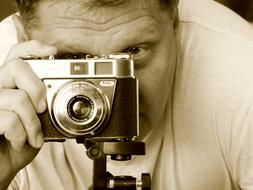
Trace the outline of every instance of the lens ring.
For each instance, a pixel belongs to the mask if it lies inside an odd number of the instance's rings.
[[[53,100],[52,105],[53,105],[52,110],[57,129],[64,135],[68,137],[73,137],[90,135],[96,133],[100,128],[103,123],[107,120],[109,116],[110,108],[108,97],[102,92],[100,88],[88,81],[72,81],[67,84],[63,85],[61,89],[57,92]],[[74,109],[69,106],[73,106],[76,102],[78,96],[82,103],[86,102],[90,109],[87,113],[87,117],[85,117],[85,110],[82,111],[78,110],[74,115]],[[85,119],[80,119],[76,114],[80,111],[79,114],[84,115]],[[71,109],[73,110],[72,114],[69,113]]]

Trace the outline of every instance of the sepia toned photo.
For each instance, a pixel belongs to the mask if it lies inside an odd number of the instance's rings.
[[[0,0],[0,190],[236,190],[253,190],[253,185],[253,3],[249,0],[73,0]]]

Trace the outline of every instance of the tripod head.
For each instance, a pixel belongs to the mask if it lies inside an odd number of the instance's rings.
[[[107,142],[97,140],[92,138],[84,140],[84,144],[87,150],[87,154],[89,158],[93,160],[94,167],[93,168],[93,187],[92,185],[93,190],[105,190],[109,189],[113,190],[151,190],[151,179],[150,174],[142,173],[141,180],[137,180],[135,177],[129,176],[113,176],[110,172],[106,171],[106,166],[107,156],[111,156],[111,159],[118,161],[130,160],[132,155],[145,155],[145,143],[143,142],[130,141],[126,140],[114,141],[105,141]]]

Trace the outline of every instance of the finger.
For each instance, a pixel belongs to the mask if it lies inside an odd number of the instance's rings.
[[[37,113],[41,113],[45,111],[46,107],[46,88],[43,82],[37,76],[32,70],[30,66],[21,59],[19,57],[8,62],[8,64],[3,65],[0,69],[0,88],[4,89],[17,88],[24,90],[28,95],[31,101],[37,112]]]
[[[42,145],[44,141],[43,135],[41,131],[41,124],[39,119],[30,101],[28,96],[27,95],[23,90],[11,89],[3,89],[1,90],[0,91],[0,109],[3,109],[8,111],[12,111],[16,113],[20,119],[21,123],[25,130],[26,131],[29,144],[35,148],[40,148]]]
[[[6,139],[10,142],[12,147],[16,150],[18,151],[22,150],[25,144],[27,136],[25,131],[19,118],[17,114],[13,112],[4,110],[0,110],[0,135],[4,135]]]
[[[50,55],[54,55],[58,52],[57,51],[56,47],[44,44],[36,40],[31,40],[33,41],[28,41],[26,42],[17,44],[13,46],[6,58],[5,63],[9,62],[12,59],[18,58],[37,57],[45,57]]]

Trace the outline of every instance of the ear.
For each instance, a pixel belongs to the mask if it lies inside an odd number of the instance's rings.
[[[12,16],[12,20],[14,21],[17,31],[17,36],[18,42],[21,42],[28,41],[28,36],[24,28],[24,27],[21,17],[18,15],[16,14]]]

